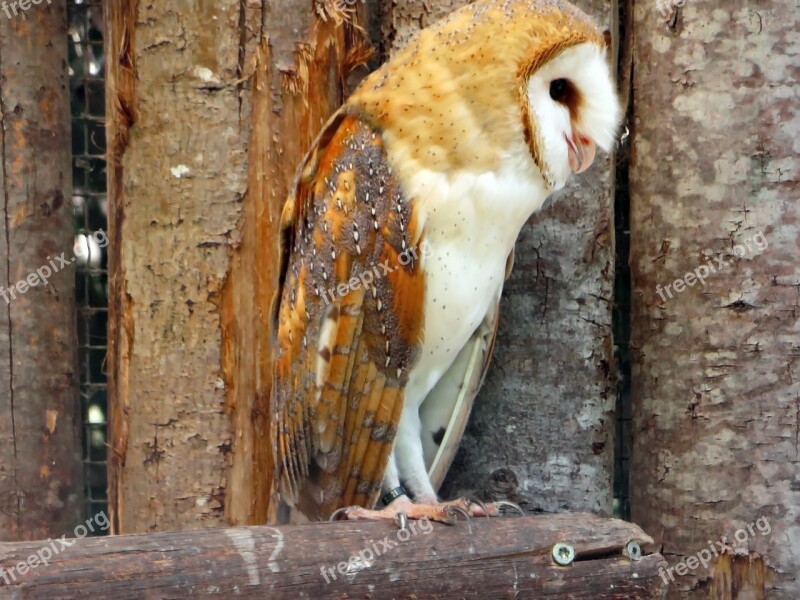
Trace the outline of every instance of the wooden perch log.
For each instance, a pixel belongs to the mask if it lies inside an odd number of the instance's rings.
[[[310,598],[364,599],[419,598],[455,599],[520,598],[649,599],[664,598],[667,589],[657,570],[667,563],[656,553],[632,560],[627,549],[630,541],[646,544],[653,542],[636,524],[580,513],[470,520],[450,526],[423,521],[409,524],[405,533],[386,522],[345,522],[296,526],[217,529],[14,544],[0,544],[0,599],[109,598],[114,600],[222,597],[285,599]],[[555,563],[552,547],[559,543],[568,545],[560,556],[569,561],[571,547],[576,557],[564,567]],[[50,554],[46,564],[25,568],[20,563],[32,564]]]

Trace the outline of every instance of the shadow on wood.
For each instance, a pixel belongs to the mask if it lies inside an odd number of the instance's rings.
[[[653,541],[635,524],[579,513],[471,520],[452,526],[424,522],[409,523],[407,531],[400,531],[392,524],[346,522],[278,527],[249,527],[41,542],[0,544],[0,598],[110,598],[114,599],[221,597],[288,599],[306,598],[371,599],[408,598],[469,599],[522,598],[651,599],[664,598],[667,589],[657,570],[667,563],[657,553],[632,560],[639,546],[627,547],[632,540],[642,546]],[[562,567],[553,559],[553,546],[564,543],[562,558],[568,562],[574,549],[574,560]]]

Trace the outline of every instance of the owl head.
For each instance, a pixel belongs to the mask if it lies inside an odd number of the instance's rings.
[[[542,188],[549,193],[563,187],[571,173],[584,171],[591,164],[596,148],[612,149],[621,113],[607,57],[607,48],[603,35],[586,15],[572,5],[559,0],[477,0],[423,31],[381,68],[370,76],[348,102],[348,111],[368,119],[384,133],[401,167],[412,174],[422,169],[444,172],[462,169],[486,173],[501,167],[503,161],[520,160],[541,178]]]
[[[616,137],[621,111],[607,59],[605,45],[593,39],[570,44],[537,61],[522,71],[519,90],[525,136],[532,156],[551,190],[559,189],[564,186],[570,174],[583,172],[593,163],[597,147],[610,152]]]

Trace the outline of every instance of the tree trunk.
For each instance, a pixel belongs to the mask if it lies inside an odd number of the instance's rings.
[[[613,157],[599,158],[591,170],[572,182],[524,227],[516,248],[514,271],[505,285],[494,357],[483,388],[476,401],[471,420],[442,493],[449,498],[473,492],[485,499],[508,497],[530,510],[589,510],[608,515],[612,512],[613,416],[616,388],[612,332],[612,301],[614,270]],[[576,2],[601,26],[616,32],[615,9],[606,1],[584,0]],[[396,26],[399,40],[410,23],[426,22],[413,13]],[[609,50],[611,65],[615,64],[616,39]],[[421,8],[422,2],[408,2],[403,14],[413,5]]]
[[[277,285],[277,242],[280,211],[297,164],[323,123],[341,103],[349,72],[364,56],[357,28],[331,2],[314,5],[306,0],[246,3],[235,0],[205,3],[195,10],[176,10],[169,0],[123,5],[111,0],[106,3],[110,35],[109,97],[110,132],[110,228],[112,233],[110,330],[111,402],[110,503],[114,530],[119,533],[264,522],[272,461],[268,436],[269,392],[271,385],[270,308]]]
[[[692,0],[671,11],[667,25],[653,3],[636,3],[634,15],[634,142],[631,169],[632,213],[634,450],[631,475],[633,518],[648,531],[676,570],[670,573],[672,598],[749,598],[792,599],[800,597],[798,562],[800,555],[800,444],[800,338],[798,256],[800,212],[798,193],[797,33],[800,22],[795,1],[760,2]],[[717,556],[724,535],[733,551]]]
[[[65,66],[67,58],[67,28],[65,2],[30,6],[28,12],[0,16],[0,240],[0,416],[0,539],[15,540],[55,537],[70,532],[82,518],[83,500],[76,334],[75,281],[71,195],[69,92]]]

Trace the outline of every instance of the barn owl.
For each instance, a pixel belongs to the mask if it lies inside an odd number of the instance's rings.
[[[273,305],[277,335],[271,431],[275,462],[269,518],[273,522],[317,521],[335,514],[346,519],[424,518],[451,523],[458,513],[497,515],[497,505],[480,505],[463,499],[441,503],[436,493],[452,458],[493,349],[500,297],[516,240],[524,223],[572,174],[587,170],[598,147],[610,151],[621,116],[602,35],[581,11],[561,0],[477,0],[420,33],[404,50],[369,76],[325,126],[302,163],[282,215],[282,283]]]

